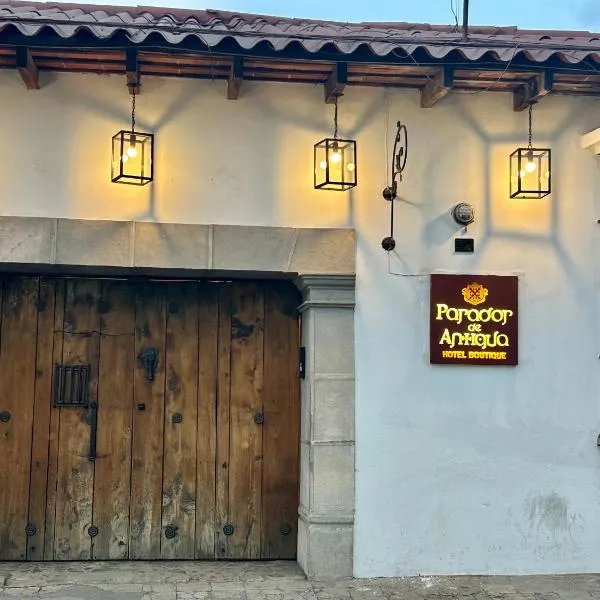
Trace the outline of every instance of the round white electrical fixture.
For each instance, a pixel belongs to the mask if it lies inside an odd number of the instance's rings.
[[[451,214],[454,219],[456,223],[462,226],[466,226],[474,222],[474,209],[470,204],[466,203],[458,203],[453,209]]]

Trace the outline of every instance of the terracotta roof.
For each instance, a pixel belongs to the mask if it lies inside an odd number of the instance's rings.
[[[543,31],[521,30],[515,27],[470,27],[468,41],[462,41],[461,32],[452,27],[407,23],[349,23],[286,18],[211,10],[190,10],[147,7],[128,7],[68,4],[13,2],[4,3],[0,0],[0,45],[4,33],[17,31],[26,38],[35,38],[38,34],[51,32],[59,38],[75,40],[85,32],[97,41],[108,41],[119,36],[132,45],[142,45],[160,36],[165,43],[172,46],[182,46],[191,36],[210,49],[216,49],[225,42],[235,42],[242,51],[254,50],[267,43],[274,52],[281,52],[298,43],[309,54],[336,51],[343,56],[366,50],[379,57],[397,56],[401,59],[423,50],[434,59],[443,60],[451,51],[458,51],[468,61],[481,60],[488,52],[495,61],[510,62],[517,55],[540,64],[556,57],[566,63],[586,62],[594,67],[593,61],[600,63],[600,35],[582,31]]]

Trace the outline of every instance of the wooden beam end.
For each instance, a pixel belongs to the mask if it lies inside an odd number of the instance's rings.
[[[513,110],[516,112],[521,112],[529,108],[529,106],[536,103],[542,98],[550,93],[553,87],[554,74],[552,70],[544,70],[516,89],[513,94]]]
[[[421,100],[420,102],[421,108],[431,108],[446,96],[448,95],[452,88],[454,79],[454,73],[452,67],[443,67],[437,70],[437,71],[421,91]]]
[[[235,57],[232,63],[230,73],[227,84],[227,100],[237,100],[239,97],[243,81],[244,62],[242,57]]]
[[[18,47],[16,53],[16,61],[17,69],[25,85],[27,90],[38,90],[40,89],[38,69],[34,61],[30,50],[25,47]]]
[[[347,63],[337,63],[329,75],[324,85],[324,100],[326,104],[334,104],[339,97],[342,96],[346,86],[348,74]]]

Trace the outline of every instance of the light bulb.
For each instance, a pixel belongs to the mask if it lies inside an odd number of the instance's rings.
[[[324,161],[321,161],[319,165],[322,170],[326,170],[327,168],[327,161],[323,160]]]
[[[121,161],[124,163],[128,161],[129,159],[129,155],[128,157],[127,153],[124,153],[121,158]]]
[[[525,164],[525,171],[529,173],[533,173],[536,169],[536,165],[534,161],[528,160]]]
[[[355,164],[353,163],[348,163],[347,167],[348,171],[352,171],[351,172],[355,170]]]
[[[335,165],[341,162],[342,158],[341,154],[339,150],[333,150],[330,156],[331,163],[332,161]]]
[[[133,145],[132,145],[128,148],[127,153],[127,155],[132,158],[135,158],[137,155],[137,150],[135,146]]]

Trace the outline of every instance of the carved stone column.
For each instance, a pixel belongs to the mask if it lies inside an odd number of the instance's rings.
[[[304,275],[297,280],[297,285],[304,295],[300,309],[302,316],[302,343],[306,350],[306,365],[305,378],[302,382],[300,492],[298,551],[298,562],[309,578],[347,577],[353,575],[353,544],[355,499],[354,478],[354,414],[355,392],[354,331],[355,275],[319,276]]]

